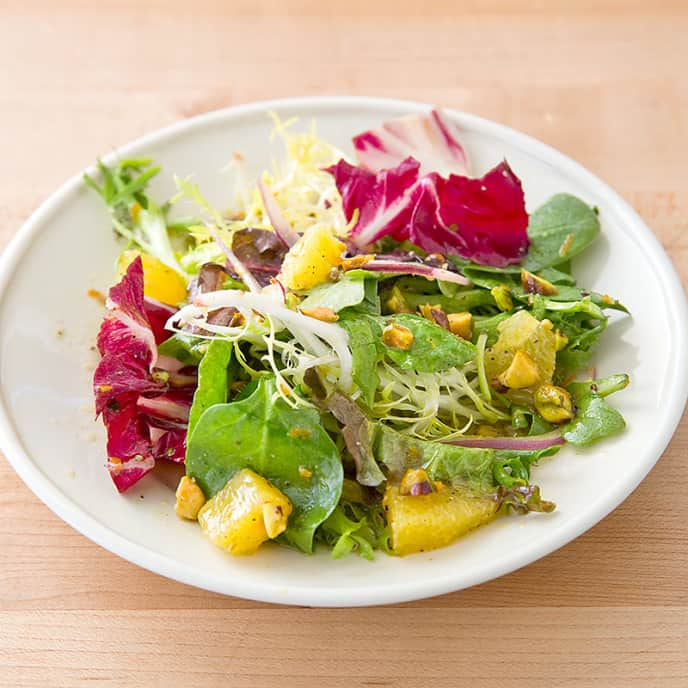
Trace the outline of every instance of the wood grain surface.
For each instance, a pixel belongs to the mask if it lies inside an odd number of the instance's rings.
[[[443,104],[505,122],[568,153],[616,187],[649,223],[688,284],[688,191],[686,169],[688,130],[688,3],[639,0],[448,2],[204,2],[54,0],[50,2],[0,0],[0,249],[50,191],[97,156],[148,131],[204,111],[258,99],[292,95],[345,93],[413,98]],[[470,590],[404,605],[356,610],[286,608],[227,598],[183,586],[139,569],[97,547],[56,518],[0,459],[0,686],[348,686],[657,687],[688,687],[688,502],[684,483],[688,469],[688,420],[685,416],[670,446],[653,472],[621,507],[577,541],[525,569]]]

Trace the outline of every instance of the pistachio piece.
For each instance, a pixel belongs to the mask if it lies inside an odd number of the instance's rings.
[[[390,323],[383,329],[382,336],[383,343],[387,346],[403,350],[409,350],[413,346],[414,336],[410,329],[402,325]]]
[[[408,469],[404,475],[399,487],[399,495],[418,496],[426,495],[433,492],[433,486],[425,469]]]
[[[300,309],[300,312],[304,315],[321,321],[330,323],[335,322],[340,318],[335,311],[330,308],[319,306],[314,306],[316,307]]]
[[[272,540],[286,530],[288,518],[288,514],[285,514],[284,510],[280,504],[267,503],[262,506],[263,519],[267,536]]]
[[[447,315],[449,323],[449,330],[454,334],[466,340],[471,340],[473,329],[473,317],[471,313],[466,311],[467,312],[451,313]]]
[[[200,510],[206,502],[205,495],[193,477],[184,475],[181,479],[177,488],[176,493],[175,513],[181,518],[192,520],[196,520]]]
[[[539,386],[534,395],[534,404],[536,409],[543,419],[552,423],[560,423],[572,419],[574,415],[574,410],[572,398],[569,392],[564,388],[548,384]]]
[[[360,254],[355,256],[343,258],[341,264],[342,269],[345,271],[362,268],[369,262],[375,258],[375,254]]]
[[[489,291],[495,300],[497,307],[504,312],[511,311],[513,308],[513,303],[509,288],[504,285],[494,287]]]
[[[545,279],[522,268],[520,275],[521,283],[525,292],[529,294],[538,294],[547,296],[556,295],[558,291],[557,287],[553,284]]]
[[[388,310],[393,313],[413,313],[413,309],[409,305],[400,289],[396,286],[391,289],[390,295],[385,304]]]
[[[419,305],[419,310],[425,319],[433,323],[438,325],[444,329],[449,329],[449,322],[447,316],[439,304],[433,305],[427,304]]]
[[[529,355],[522,350],[517,350],[508,368],[498,376],[498,381],[505,387],[512,389],[521,389],[533,386],[540,380],[540,371],[537,365]]]

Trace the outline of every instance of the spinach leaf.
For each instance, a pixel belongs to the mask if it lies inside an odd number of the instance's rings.
[[[400,325],[409,329],[413,334],[413,343],[410,349],[404,350],[387,346],[380,340],[385,355],[398,366],[405,369],[410,369],[420,372],[438,373],[456,366],[460,366],[474,359],[476,355],[476,349],[474,345],[431,322],[420,316],[409,314],[399,314],[389,317],[384,317],[379,320],[383,327],[388,323]]]
[[[569,260],[587,247],[597,236],[600,230],[600,224],[596,212],[581,200],[569,194],[557,194],[530,215],[528,233],[531,245],[523,266],[530,271],[537,271],[547,267],[556,266]]]
[[[360,304],[366,297],[366,280],[343,277],[339,281],[320,284],[311,289],[306,297],[300,304],[300,309],[308,309],[316,307],[325,307],[337,312],[345,308]]]
[[[274,378],[261,378],[253,394],[242,401],[213,405],[202,414],[189,441],[186,462],[187,473],[195,478],[207,496],[215,495],[238,470],[249,467],[272,482],[288,496],[294,508],[285,536],[289,542],[305,552],[312,551],[314,530],[332,513],[341,496],[343,471],[339,453],[334,443],[322,426],[319,411],[308,408],[292,408],[278,395]]]
[[[625,428],[625,421],[622,415],[605,401],[604,397],[626,387],[630,381],[627,375],[615,375],[609,377],[582,383],[572,383],[568,388],[576,402],[577,410],[575,418],[569,423],[562,427],[562,435],[567,442],[580,446],[587,445],[597,440],[617,434]]]
[[[183,333],[176,333],[162,343],[158,347],[159,354],[177,359],[186,366],[194,366],[198,365],[204,354],[207,348],[208,344],[206,340]]]
[[[187,437],[191,437],[193,431],[199,419],[205,410],[215,404],[224,404],[228,398],[228,390],[230,382],[228,372],[228,368],[232,358],[233,344],[226,340],[216,338],[211,340],[198,368],[198,385],[194,395],[189,417]]]
[[[361,399],[368,407],[372,405],[376,389],[379,383],[379,378],[377,367],[379,358],[378,349],[378,342],[380,341],[381,329],[374,319],[365,316],[352,313],[344,313],[338,323],[347,333],[349,337],[349,344],[352,354],[353,362],[352,379],[361,391]]]

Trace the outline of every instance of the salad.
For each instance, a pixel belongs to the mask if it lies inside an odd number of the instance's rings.
[[[84,179],[106,202],[114,230],[125,242],[117,263],[118,283],[110,289],[97,343],[101,358],[94,375],[95,404],[107,430],[107,468],[117,489],[123,493],[164,460],[184,467],[176,494],[176,514],[197,523],[213,543],[233,554],[251,554],[270,539],[308,553],[319,544],[330,548],[335,559],[352,552],[371,559],[375,550],[401,555],[440,548],[498,517],[555,510],[533,481],[534,466],[566,445],[585,446],[622,432],[626,423],[607,398],[630,382],[626,373],[597,379],[592,357],[612,311],[627,311],[615,298],[579,287],[572,273],[572,260],[590,246],[601,231],[597,209],[563,192],[528,214],[521,181],[505,160],[481,176],[474,175],[457,126],[439,109],[426,114],[403,117],[353,137],[354,159],[310,131],[299,132],[275,118],[275,130],[287,152],[256,180],[250,178],[239,153],[229,163],[226,207],[214,208],[191,178],[175,180],[178,191],[171,199],[154,199],[147,187],[160,170],[150,159],[125,159],[110,167],[99,163],[100,180]]]

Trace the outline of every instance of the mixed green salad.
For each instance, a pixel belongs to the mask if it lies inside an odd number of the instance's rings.
[[[249,554],[271,539],[311,553],[320,542],[337,558],[353,552],[370,559],[376,549],[401,555],[438,548],[501,515],[552,511],[555,507],[532,481],[532,467],[567,444],[585,446],[621,432],[626,423],[607,397],[629,384],[625,373],[597,379],[592,356],[612,311],[627,311],[615,298],[577,286],[570,262],[592,244],[600,232],[599,212],[571,194],[559,193],[528,214],[521,182],[505,160],[481,176],[473,176],[459,128],[440,110],[387,122],[354,138],[352,159],[311,131],[299,133],[275,118],[275,132],[285,144],[286,155],[252,181],[239,154],[230,162],[226,205],[214,208],[192,179],[175,179],[178,193],[168,200],[153,199],[148,184],[161,170],[149,159],[127,159],[109,167],[99,163],[99,179],[84,177],[107,204],[114,230],[126,243],[118,260],[119,282],[110,290],[97,344],[102,358],[94,376],[95,407],[107,427],[108,470],[118,490],[126,491],[164,459],[184,466],[176,497],[176,514],[197,522],[215,544],[234,554]]]

